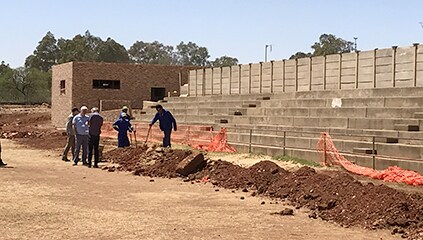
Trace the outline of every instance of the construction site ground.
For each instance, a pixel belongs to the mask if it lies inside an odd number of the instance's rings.
[[[0,131],[2,135],[2,159],[9,165],[5,168],[0,168],[0,233],[0,239],[277,239],[400,239],[402,234],[392,234],[392,229],[365,229],[359,224],[349,226],[310,217],[311,210],[305,206],[297,209],[288,199],[269,198],[269,196],[252,196],[251,192],[228,188],[223,185],[206,183],[199,181],[184,181],[180,178],[168,178],[141,176],[136,176],[130,172],[120,171],[111,172],[79,166],[74,167],[69,163],[61,161],[60,153],[65,141],[65,136],[59,131],[51,130],[48,111],[18,113],[13,111],[7,114],[0,112]],[[248,167],[262,160],[269,160],[268,156],[251,156],[247,154],[219,154],[208,154],[211,159],[223,159]],[[293,171],[302,167],[297,164],[274,161],[284,168]],[[391,184],[397,189],[403,189],[407,192],[421,192],[421,188],[406,187],[398,184]],[[274,214],[286,208],[294,209],[294,215],[284,216]],[[113,156],[114,146],[107,145],[104,152],[106,159],[108,149]],[[329,169],[318,170],[329,175],[337,170]],[[374,180],[375,185],[382,182]],[[109,164],[102,162],[101,166]],[[375,204],[381,199],[375,199]]]

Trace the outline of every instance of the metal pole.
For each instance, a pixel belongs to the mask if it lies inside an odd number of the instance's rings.
[[[375,168],[375,138],[373,135],[372,140],[372,166],[374,170]]]
[[[354,50],[357,51],[357,41],[358,37],[353,37],[354,41]]]
[[[286,156],[286,131],[284,131],[283,134],[283,156]]]
[[[268,45],[265,45],[265,62],[267,62],[267,51]]]
[[[253,130],[251,129],[250,128],[249,137],[249,153],[253,152],[252,151],[252,134]]]

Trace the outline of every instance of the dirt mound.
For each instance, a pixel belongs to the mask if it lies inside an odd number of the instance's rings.
[[[144,146],[140,148],[118,148],[110,151],[105,154],[105,158],[109,161],[120,165],[116,168],[121,171],[132,171],[136,175],[141,175],[155,177],[170,177],[172,178],[177,177],[176,166],[186,157],[191,154],[191,151],[181,150],[166,149],[158,147],[152,147],[148,148]]]
[[[241,189],[246,192],[251,190],[253,195],[259,194],[278,199],[287,199],[298,208],[305,207],[313,211],[309,217],[322,219],[338,223],[345,227],[354,226],[360,226],[370,229],[392,229],[394,233],[399,233],[411,239],[419,239],[418,235],[423,229],[423,199],[422,195],[400,191],[383,185],[374,185],[373,183],[363,184],[345,172],[335,172],[330,175],[316,172],[313,168],[303,167],[294,172],[288,172],[271,161],[262,161],[248,168],[244,168],[224,161],[218,161],[209,161],[206,167],[201,171],[191,175],[186,179],[193,180],[207,179],[214,185],[234,189]],[[177,177],[175,170],[177,164],[192,152],[180,150],[160,150],[126,148],[113,150],[106,157],[114,163],[119,163],[118,170],[134,171],[134,174],[155,177]]]
[[[14,130],[17,128],[27,126],[37,126],[38,124],[47,123],[50,121],[50,114],[48,113],[15,113],[11,114],[1,114],[0,117],[0,128],[7,130]]]

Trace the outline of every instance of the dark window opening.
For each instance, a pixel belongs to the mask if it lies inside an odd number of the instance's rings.
[[[93,89],[120,89],[120,81],[118,80],[93,80]]]
[[[151,101],[154,101],[163,100],[165,96],[166,90],[167,89],[163,88],[154,87],[152,88],[151,89]]]
[[[65,92],[66,85],[65,80],[61,80],[60,83],[60,94],[63,95],[64,95],[66,91]]]

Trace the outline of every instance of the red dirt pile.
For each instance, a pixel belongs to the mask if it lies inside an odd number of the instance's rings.
[[[298,208],[304,207],[312,210],[310,217],[335,222],[345,227],[354,226],[360,226],[370,229],[391,229],[393,234],[398,233],[410,239],[421,239],[423,232],[423,196],[416,193],[408,193],[388,187],[384,185],[363,184],[345,172],[336,172],[330,175],[316,172],[313,168],[303,167],[294,172],[288,172],[271,161],[262,161],[248,168],[244,168],[224,161],[218,161],[209,161],[206,167],[200,171],[187,177],[186,180],[193,180],[206,179],[213,184],[224,188],[241,189],[245,192],[250,191],[253,196],[258,194],[267,196],[276,199],[287,199]],[[153,177],[177,177],[178,175],[175,171],[176,165],[191,153],[192,151],[144,148],[137,149],[131,148],[113,150],[106,155],[106,159],[119,164],[118,170],[131,171],[135,174]]]
[[[40,149],[51,149],[64,148],[66,141],[66,133],[58,131],[50,125],[50,114],[38,112],[34,113],[26,113],[14,112],[12,113],[0,114],[0,138],[12,139],[28,146]],[[45,125],[42,127],[39,125]]]

